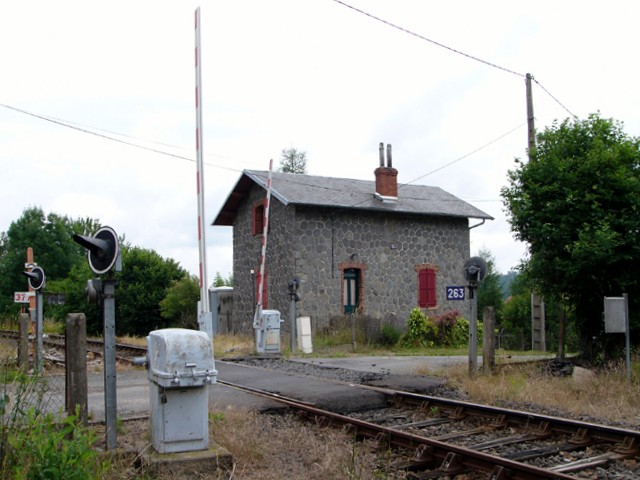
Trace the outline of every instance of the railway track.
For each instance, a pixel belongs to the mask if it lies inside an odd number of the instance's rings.
[[[444,398],[368,386],[359,386],[385,394],[387,407],[347,415],[318,408],[306,402],[217,378],[218,383],[277,401],[322,426],[338,426],[346,428],[359,438],[375,439],[382,449],[393,452],[393,467],[409,472],[407,478],[422,479],[453,478],[457,475],[465,475],[464,479],[487,478],[491,480],[516,479],[571,479],[640,478],[640,432],[633,430],[527,412],[477,404]],[[118,357],[130,363],[134,357],[146,356],[146,348],[122,344],[117,344]],[[87,348],[100,354],[103,344],[98,340],[90,340]],[[64,338],[59,336],[50,336],[46,341],[60,346]]]
[[[147,348],[128,344],[116,343],[116,360],[128,364],[134,364],[137,357],[142,357],[146,356]],[[54,360],[60,363],[64,363],[65,339],[65,335],[49,334],[43,335],[43,346],[55,349],[60,353]],[[104,352],[104,342],[100,339],[93,339],[87,338],[87,351],[98,357],[102,357]],[[0,336],[17,340],[19,336],[18,332],[11,330],[0,330]]]
[[[393,448],[395,452],[394,468],[409,471],[408,478],[423,479],[452,478],[457,475],[480,475],[463,478],[520,479],[637,478],[629,469],[634,467],[640,452],[640,432],[590,423],[399,391],[369,387],[387,395],[390,404],[386,409],[346,415],[319,409],[307,403],[219,379],[219,383],[277,401],[305,415],[321,426],[343,426],[358,437],[375,439],[383,450]],[[605,474],[607,467],[615,466],[616,473]],[[618,476],[624,471],[630,476]]]

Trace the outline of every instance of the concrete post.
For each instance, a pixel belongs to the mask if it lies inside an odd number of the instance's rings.
[[[27,371],[29,367],[29,336],[30,316],[26,313],[19,313],[19,329],[18,352],[18,367],[24,371]]]
[[[483,371],[484,375],[493,373],[495,366],[495,307],[486,306],[483,311]]]
[[[82,313],[69,313],[66,319],[66,340],[65,344],[66,352],[66,410],[69,415],[75,415],[78,407],[78,414],[82,424],[86,426],[88,422],[88,396],[87,363],[86,359],[87,349],[86,324],[86,316]]]

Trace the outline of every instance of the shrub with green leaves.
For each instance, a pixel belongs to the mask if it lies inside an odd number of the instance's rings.
[[[434,323],[430,321],[422,311],[416,307],[410,313],[407,322],[407,330],[402,340],[402,345],[405,347],[424,347],[433,346],[437,333],[437,328]]]
[[[402,331],[398,328],[391,324],[384,324],[381,329],[379,340],[379,343],[383,346],[395,346],[399,341],[402,336]]]
[[[468,345],[469,335],[469,321],[465,318],[459,317],[449,331],[448,335],[449,341],[448,346],[455,347],[462,347]],[[482,345],[483,331],[483,323],[478,321],[477,324],[477,343]]]
[[[91,431],[82,425],[76,416],[68,416],[59,423],[54,420],[54,416],[49,414],[39,414],[31,408],[27,413],[23,427],[14,429],[6,436],[7,448],[4,454],[2,473],[10,475],[3,478],[28,479],[48,479],[83,480],[100,477],[105,468],[93,447],[95,439]]]
[[[23,479],[51,479],[80,480],[102,478],[109,468],[100,461],[97,451],[93,449],[95,441],[93,433],[83,425],[78,416],[69,415],[65,418],[42,412],[43,397],[44,393],[43,384],[37,376],[30,376],[5,366],[0,366],[0,478]]]

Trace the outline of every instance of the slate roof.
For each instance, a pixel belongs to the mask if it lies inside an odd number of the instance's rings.
[[[398,200],[394,203],[386,203],[374,197],[375,189],[375,181],[327,177],[277,172],[272,172],[272,196],[285,205],[302,205],[376,211],[382,211],[434,216],[447,216],[493,220],[493,217],[438,187],[417,185],[398,185]],[[256,184],[265,189],[266,194],[268,175],[268,171],[245,170],[222,206],[212,225],[217,226],[231,226],[241,202],[246,199],[252,186]]]

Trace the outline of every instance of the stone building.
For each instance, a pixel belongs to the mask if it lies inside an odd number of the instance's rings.
[[[477,219],[475,225],[493,217],[437,187],[397,184],[397,170],[392,166],[391,149],[388,145],[385,165],[384,145],[380,144],[380,163],[371,181],[274,172],[272,176],[262,309],[279,310],[283,319],[288,319],[290,302],[288,284],[294,278],[299,279],[300,300],[296,305],[296,316],[309,316],[315,329],[328,325],[330,319],[355,313],[374,319],[403,326],[412,308],[420,307],[430,316],[456,309],[467,317],[469,300],[447,300],[447,287],[465,286],[464,263],[470,256],[470,219]],[[257,297],[268,179],[268,171],[244,170],[212,224],[233,227],[233,307],[232,320],[236,331],[251,332]],[[288,322],[283,322],[283,329],[287,330]]]

